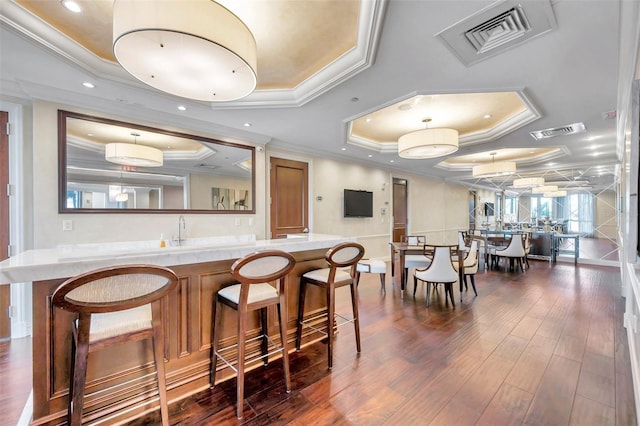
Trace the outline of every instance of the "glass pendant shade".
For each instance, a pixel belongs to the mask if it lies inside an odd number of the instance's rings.
[[[238,17],[215,1],[207,0],[173,1],[147,0],[142,1],[128,0],[115,0],[113,6],[113,48],[115,56],[122,67],[137,79],[161,91],[185,98],[203,101],[230,101],[249,95],[256,88],[257,49],[255,40],[250,30]]]

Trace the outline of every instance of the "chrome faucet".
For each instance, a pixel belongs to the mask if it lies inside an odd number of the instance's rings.
[[[183,215],[180,215],[178,219],[178,245],[182,245],[183,242],[186,241],[186,224],[185,219]]]

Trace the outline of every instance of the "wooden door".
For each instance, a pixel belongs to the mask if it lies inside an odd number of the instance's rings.
[[[393,178],[393,241],[397,242],[403,241],[405,234],[406,236],[408,222],[407,217],[407,181],[404,179]]]
[[[271,238],[286,238],[286,234],[290,234],[308,232],[308,163],[271,157],[270,162],[270,191],[271,199],[270,208]]]
[[[6,188],[9,183],[9,153],[7,127],[8,119],[8,113],[0,110],[0,261],[7,259],[9,256],[9,245],[10,241],[9,234],[9,199],[8,192]],[[0,283],[0,340],[8,339],[11,335],[11,324],[9,316],[10,296],[10,286],[6,283]]]

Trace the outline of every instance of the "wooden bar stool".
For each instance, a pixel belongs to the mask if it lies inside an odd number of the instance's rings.
[[[345,320],[335,327],[350,323],[354,324],[357,352],[361,352],[356,281],[356,265],[362,258],[364,254],[364,247],[358,243],[349,242],[338,244],[326,252],[325,258],[330,267],[309,271],[301,276],[300,286],[296,340],[296,349],[300,350],[303,326],[307,326],[327,336],[328,346],[328,368],[332,369],[333,359],[333,344],[335,315]],[[315,319],[304,320],[304,308],[306,289],[307,284],[315,285],[324,288],[326,292],[327,308],[326,331],[314,327],[308,323]],[[335,289],[344,286],[350,286],[353,317],[349,319],[335,313]],[[340,268],[349,268],[348,272]]]
[[[359,285],[360,275],[362,273],[375,273],[380,275],[381,289],[382,293],[386,293],[385,279],[386,275],[386,264],[384,261],[375,259],[362,259],[357,263],[356,272],[356,284]]]
[[[74,425],[81,425],[88,356],[89,353],[109,346],[144,339],[151,339],[156,369],[162,424],[169,425],[163,350],[164,335],[161,311],[161,300],[177,285],[178,279],[174,272],[167,268],[149,265],[127,265],[96,270],[68,279],[57,288],[52,297],[52,303],[55,307],[78,314],[77,320],[73,322],[73,334],[69,388],[68,423]]]
[[[266,250],[248,255],[234,262],[230,270],[238,283],[218,290],[213,307],[213,319],[212,336],[213,340],[211,386],[215,386],[215,380],[218,357],[237,374],[237,416],[240,420],[243,415],[244,387],[244,374],[245,364],[262,359],[267,366],[269,356],[275,353],[281,352],[287,393],[291,390],[285,321],[282,310],[286,308],[285,278],[295,265],[295,260],[291,254],[278,250]],[[219,349],[219,326],[223,304],[237,311],[237,345]],[[246,359],[245,353],[248,312],[260,310],[261,334],[256,339],[261,339],[260,356]],[[280,337],[279,346],[268,337],[267,306],[277,306]],[[229,355],[222,355],[227,351],[231,352],[237,347],[237,362],[235,367]],[[269,284],[277,281],[277,288]]]

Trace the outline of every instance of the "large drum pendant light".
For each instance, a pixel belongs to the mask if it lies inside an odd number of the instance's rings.
[[[241,98],[253,92],[256,86],[257,52],[255,39],[246,25],[235,15],[215,1],[205,0],[171,1],[151,0],[115,0],[113,7],[113,47],[115,56],[124,69],[141,81],[159,90],[181,97],[203,101],[229,101]]]

